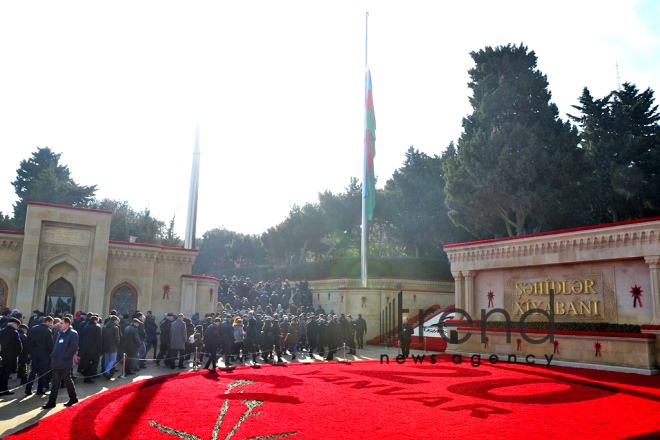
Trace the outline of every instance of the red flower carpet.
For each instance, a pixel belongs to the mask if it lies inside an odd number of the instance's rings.
[[[180,373],[132,383],[96,395],[5,438],[10,439],[188,439],[192,440],[289,438],[296,439],[340,438],[353,439],[379,438],[452,439],[593,439],[660,438],[660,377],[554,367],[499,364],[491,366],[486,359],[479,367],[472,367],[469,361],[454,365],[449,355],[437,356],[438,362],[431,366],[428,354],[424,363],[415,365],[410,357],[403,366],[391,359],[389,365],[375,361],[272,365],[236,368],[229,371]]]

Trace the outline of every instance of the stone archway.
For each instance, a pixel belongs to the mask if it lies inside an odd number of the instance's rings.
[[[133,315],[137,309],[137,289],[132,285],[127,282],[123,282],[115,287],[112,292],[110,298],[110,310],[117,310],[118,316],[122,316],[128,313],[129,317]]]
[[[51,283],[46,290],[46,299],[44,309],[45,315],[56,316],[57,311],[61,311],[64,314],[69,313],[74,314],[75,300],[74,287],[69,281],[62,277],[61,277]]]

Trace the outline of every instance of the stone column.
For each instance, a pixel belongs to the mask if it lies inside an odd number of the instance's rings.
[[[475,315],[474,304],[475,304],[474,291],[474,278],[478,272],[475,271],[469,271],[462,273],[465,277],[465,310],[469,313],[473,320],[480,319],[480,315]]]
[[[652,309],[653,311],[653,319],[650,325],[660,325],[660,256],[645,256],[646,263],[649,264],[651,292],[650,291]]]
[[[452,276],[454,277],[455,285],[455,307],[460,308],[465,310],[463,303],[464,292],[463,289],[463,277],[461,271],[452,272]],[[456,319],[463,319],[463,317],[459,318],[457,315]]]

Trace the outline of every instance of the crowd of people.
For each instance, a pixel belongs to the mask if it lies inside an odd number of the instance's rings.
[[[315,310],[312,305],[312,293],[306,280],[292,288],[287,280],[252,284],[249,279],[222,277],[216,312],[207,314],[202,319],[198,313],[190,317],[167,312],[158,323],[151,311],[119,315],[115,309],[104,320],[98,313],[77,311],[74,315],[59,311],[52,317],[35,309],[26,324],[21,311],[6,309],[0,319],[0,354],[2,361],[0,372],[0,396],[14,394],[8,387],[9,377],[15,373],[25,387],[25,394],[30,395],[36,383],[36,394],[40,395],[50,388],[50,398],[44,408],[54,408],[59,388],[65,385],[69,396],[68,407],[78,402],[73,380],[77,373],[88,383],[101,376],[109,380],[120,371],[129,376],[146,367],[149,360],[172,369],[185,369],[185,361],[193,361],[194,368],[200,368],[206,358],[205,369],[216,368],[221,358],[225,368],[234,363],[283,362],[283,356],[316,356],[314,352],[326,360],[333,360],[336,351],[343,348],[350,354],[363,347],[367,324],[360,314],[356,320],[350,315],[328,313],[319,305]]]

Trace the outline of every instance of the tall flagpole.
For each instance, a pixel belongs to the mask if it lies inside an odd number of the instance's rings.
[[[366,15],[365,38],[365,102],[363,107],[364,115],[364,128],[363,132],[364,136],[363,167],[363,175],[362,214],[361,243],[361,286],[366,289],[367,285],[367,281],[368,277],[367,272],[367,250],[368,229],[366,211],[366,201],[365,196],[367,193],[367,146],[366,144],[367,114],[366,110],[367,100],[368,63],[368,20],[369,14],[367,11]]]
[[[196,130],[191,177],[190,190],[188,204],[188,208],[186,230],[184,245],[187,248],[195,248],[196,242],[195,244],[197,212],[198,196],[199,180],[200,158],[200,148],[199,125],[199,121]]]

